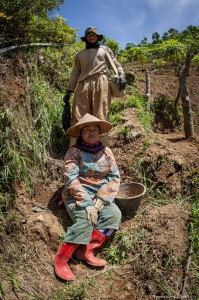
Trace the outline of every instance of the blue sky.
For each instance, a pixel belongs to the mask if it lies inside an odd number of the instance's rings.
[[[199,0],[65,0],[65,2],[56,13],[67,19],[67,24],[70,26],[78,29],[77,33],[79,38],[84,35],[85,27],[94,26],[98,27],[99,31],[107,37],[115,40],[119,42],[120,46],[124,48],[128,42],[138,44],[146,36],[149,42],[151,42],[152,33],[157,32],[161,35],[172,27],[180,31],[184,30],[189,25],[199,26]]]

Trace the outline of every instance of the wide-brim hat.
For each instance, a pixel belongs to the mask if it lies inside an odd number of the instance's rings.
[[[91,26],[87,28],[86,28],[84,37],[81,37],[81,40],[85,42],[86,42],[86,35],[91,32],[96,34],[98,36],[98,40],[101,41],[103,37],[103,35],[101,34],[99,34],[99,32],[97,28],[92,26]]]
[[[98,118],[94,116],[89,114],[90,113],[86,113],[78,122],[76,125],[72,126],[71,127],[67,129],[66,134],[72,136],[77,137],[81,135],[81,130],[84,126],[88,125],[93,124],[99,125],[100,130],[100,134],[107,132],[113,127],[111,123],[105,120],[98,119]]]

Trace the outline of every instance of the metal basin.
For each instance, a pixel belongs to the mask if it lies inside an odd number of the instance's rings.
[[[146,188],[143,184],[135,182],[128,182],[126,183],[121,183],[120,186],[119,190],[115,198],[115,201],[122,213],[122,215],[128,218],[132,218],[136,213],[137,212],[141,202],[142,197],[144,196],[146,192]]]

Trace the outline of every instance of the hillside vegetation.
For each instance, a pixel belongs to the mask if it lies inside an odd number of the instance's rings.
[[[93,295],[98,299],[162,299],[161,297],[181,299],[198,299],[199,271],[198,251],[199,247],[199,173],[198,169],[199,131],[199,106],[198,102],[199,86],[199,27],[189,25],[182,33],[170,28],[162,37],[157,33],[152,33],[152,43],[148,43],[145,37],[137,46],[129,42],[123,50],[117,42],[104,37],[103,43],[111,47],[124,67],[127,79],[127,96],[122,99],[112,99],[110,119],[114,126],[106,139],[114,153],[120,170],[122,181],[138,181],[146,185],[147,192],[135,217],[130,220],[123,215],[121,228],[103,248],[100,254],[110,262],[105,269],[90,268],[77,260],[71,260],[71,266],[78,279],[72,283],[63,282],[56,278],[53,269],[53,257],[66,229],[71,223],[64,207],[59,205],[61,192],[64,184],[63,173],[63,158],[68,146],[68,139],[62,130],[61,117],[63,106],[62,100],[72,68],[75,53],[84,47],[83,43],[77,40],[76,28],[70,28],[62,17],[49,17],[48,12],[57,7],[64,1],[58,0],[36,1],[20,0],[13,4],[10,0],[3,0],[0,15],[0,108],[0,262],[1,266],[0,279],[0,298],[5,300],[24,299],[92,299]],[[187,82],[193,115],[194,127],[194,136],[189,139],[184,138],[184,118],[181,100],[174,106],[179,86],[179,77],[188,53],[192,56]],[[150,109],[148,109],[146,70],[150,73]],[[40,209],[35,208],[39,202]]]

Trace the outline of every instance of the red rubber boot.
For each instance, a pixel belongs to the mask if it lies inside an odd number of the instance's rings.
[[[68,261],[71,257],[72,255],[79,245],[79,244],[68,243],[62,242],[62,243],[58,249],[58,250],[55,256],[54,263],[55,268],[55,272],[57,275],[59,277],[65,280],[75,280],[75,276],[74,275],[70,269],[68,265]]]
[[[96,229],[93,229],[93,230],[90,242],[88,245],[80,245],[78,249],[76,251],[74,255],[78,258],[83,260],[87,262],[89,264],[93,266],[97,266],[102,267],[100,266],[104,266],[108,263],[103,259],[100,259],[94,256],[93,251],[93,250],[98,248],[103,244],[107,237],[107,236],[102,233]]]

